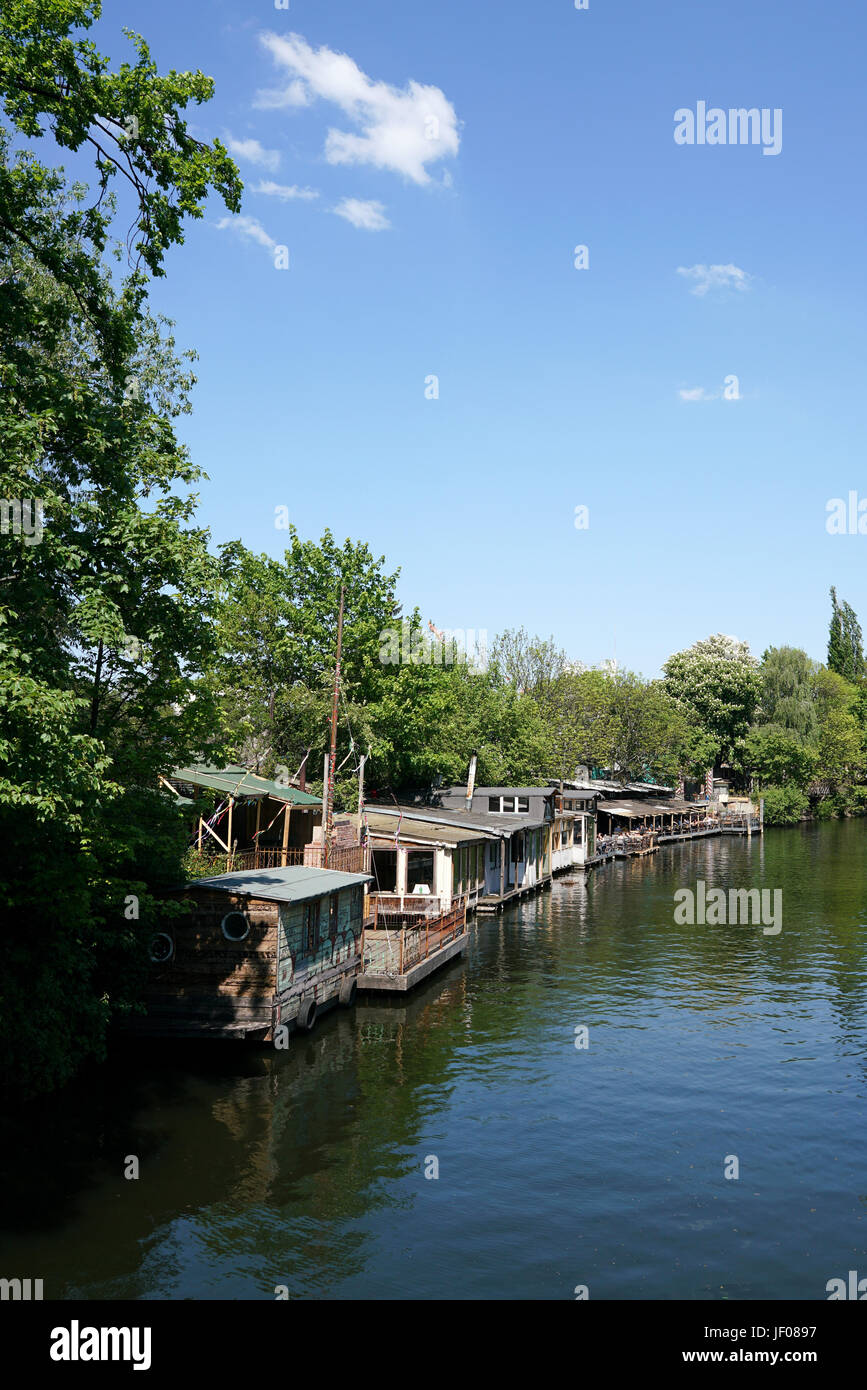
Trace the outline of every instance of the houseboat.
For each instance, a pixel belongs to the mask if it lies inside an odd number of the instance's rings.
[[[156,932],[150,941],[151,974],[145,994],[146,1016],[131,1020],[131,1031],[155,1037],[204,1036],[275,1041],[279,1032],[310,1031],[319,1015],[332,1006],[354,1004],[361,961],[366,875],[299,865],[218,875],[194,881],[168,895],[183,908],[166,929]]]

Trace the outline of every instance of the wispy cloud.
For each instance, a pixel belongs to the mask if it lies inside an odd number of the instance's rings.
[[[278,244],[267,232],[259,221],[255,218],[244,215],[224,216],[217,224],[218,230],[231,229],[243,237],[256,242],[272,252]]]
[[[290,82],[287,86],[272,90],[262,90],[257,92],[252,105],[258,109],[275,109],[298,108],[309,105],[311,100],[308,90],[301,81],[296,79]]]
[[[391,225],[384,213],[383,203],[376,201],[367,201],[346,197],[333,209],[334,213],[348,221],[355,227],[372,231],[387,230]]]
[[[691,293],[702,298],[711,290],[730,290],[743,291],[747,289],[752,277],[746,272],[733,264],[721,265],[711,265],[697,264],[690,267],[677,267],[677,274],[693,281]]]
[[[680,399],[691,402],[712,400],[716,398],[716,393],[706,391],[704,387],[698,387],[694,388],[681,388],[678,392]]]
[[[254,193],[275,197],[283,201],[296,200],[313,200],[320,196],[317,190],[295,186],[280,185],[270,180],[263,180],[250,190]]]
[[[227,135],[226,144],[228,149],[231,154],[239,159],[264,168],[272,172],[276,171],[280,163],[280,151],[265,149],[258,140],[252,138],[244,140],[239,140]]]
[[[333,164],[366,164],[398,173],[420,185],[432,181],[427,166],[459,152],[458,120],[454,108],[440,89],[410,80],[403,89],[369,78],[349,56],[322,47],[315,51],[301,36],[292,33],[287,37],[265,32],[260,39],[276,63],[292,78],[287,86],[279,91],[257,94],[257,106],[286,107],[309,104],[318,97],[336,105],[358,129],[358,133],[333,129],[328,130],[325,148],[326,159]]]

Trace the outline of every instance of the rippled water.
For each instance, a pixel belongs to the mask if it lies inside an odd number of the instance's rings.
[[[572,1299],[576,1285],[589,1285],[591,1299],[826,1298],[827,1279],[867,1268],[867,991],[865,987],[867,824],[858,821],[767,833],[763,841],[706,840],[596,871],[472,926],[469,954],[400,1004],[372,1002],[329,1016],[287,1053],[202,1048],[123,1054],[16,1126],[3,1160],[4,1274],[44,1278],[46,1297],[273,1298],[280,1284],[294,1297]],[[698,880],[723,886],[783,888],[783,926],[776,937],[754,926],[677,926],[673,920],[673,892]],[[140,1180],[123,1179],[124,1159],[140,1158]],[[730,1154],[740,1161],[737,1181],[723,1175]],[[589,1047],[576,1049],[575,1028],[589,1027]],[[424,1177],[431,1157],[438,1160],[439,1178]]]

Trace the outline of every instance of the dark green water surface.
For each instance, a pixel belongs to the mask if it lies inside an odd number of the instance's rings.
[[[5,1127],[2,1169],[3,1276],[44,1278],[45,1298],[273,1299],[280,1284],[295,1298],[571,1298],[582,1283],[596,1299],[825,1299],[828,1279],[867,1272],[867,823],[854,821],[765,834],[764,840],[707,839],[601,869],[472,925],[468,954],[401,1003],[368,1002],[326,1018],[283,1053],[221,1046],[114,1052],[110,1063]],[[775,937],[752,925],[678,926],[672,894],[700,879],[711,885],[783,889],[783,929]],[[141,1160],[137,1182],[122,1176],[128,1154]],[[728,1155],[738,1158],[739,1179],[723,1175]],[[580,1026],[590,1029],[586,1051],[574,1046]]]

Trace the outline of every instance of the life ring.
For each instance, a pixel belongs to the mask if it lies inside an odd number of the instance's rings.
[[[301,1001],[296,1018],[296,1026],[299,1031],[310,1031],[313,1027],[316,1019],[317,1011],[317,1005],[315,997],[310,996]]]

